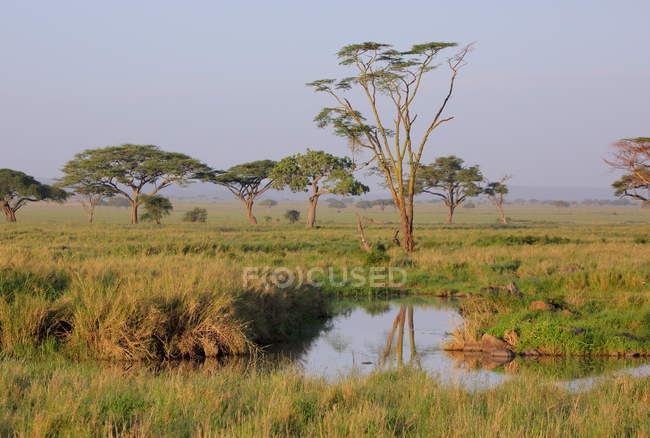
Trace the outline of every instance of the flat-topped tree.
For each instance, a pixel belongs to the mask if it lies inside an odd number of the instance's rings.
[[[96,183],[95,179],[81,178],[71,175],[67,175],[60,179],[56,186],[59,187],[69,187],[78,198],[86,214],[89,223],[93,223],[95,216],[95,208],[109,198],[115,196],[118,192],[111,187],[107,187]]]
[[[271,160],[259,160],[234,166],[226,172],[215,177],[212,182],[224,186],[238,199],[243,203],[248,220],[251,224],[256,225],[258,221],[253,214],[253,207],[256,198],[271,188],[273,183],[270,173],[277,163]]]
[[[16,222],[16,213],[29,202],[48,201],[63,202],[69,194],[62,189],[41,183],[31,176],[19,171],[8,169],[0,169],[0,206],[8,222]]]
[[[612,184],[615,191],[616,196],[623,197],[627,197],[641,201],[645,203],[650,203],[650,137],[636,137],[638,138],[622,139],[613,145],[615,150],[611,159],[605,161],[613,168],[624,172],[623,176]]]
[[[316,211],[319,197],[326,194],[347,195],[358,195],[368,192],[369,188],[355,179],[353,173],[355,166],[351,159],[347,157],[337,157],[323,151],[308,150],[304,153],[284,158],[279,162],[271,174],[275,188],[280,189],[287,187],[294,192],[308,192],[308,214],[306,224],[307,228],[313,228],[316,220]]]
[[[279,203],[275,200],[271,199],[265,199],[267,200],[263,200],[258,204],[260,205],[269,208],[276,206]]]
[[[374,206],[379,206],[382,212],[383,210],[384,212],[385,207],[390,206],[394,206],[394,203],[392,199],[379,199],[372,201]]]
[[[464,160],[453,155],[446,157],[439,157],[434,162],[429,165],[423,165],[419,171],[416,183],[417,191],[430,194],[441,199],[448,208],[448,212],[447,223],[451,224],[455,210],[468,198],[480,195],[482,190],[479,184],[483,181],[483,177],[478,166],[464,167]]]
[[[153,196],[163,189],[173,184],[185,185],[195,180],[206,180],[214,176],[215,171],[199,161],[181,153],[164,151],[153,145],[144,145],[124,144],[119,146],[91,149],[76,154],[74,158],[66,164],[62,170],[64,174],[63,183],[71,187],[88,184],[104,188],[109,192],[125,197],[131,205],[131,223],[138,224],[138,207],[143,203],[146,196]]]
[[[406,252],[414,251],[413,224],[415,184],[425,147],[432,132],[453,117],[445,115],[446,107],[452,96],[457,76],[469,51],[469,45],[447,60],[450,73],[448,84],[441,101],[429,114],[419,117],[414,112],[415,105],[420,105],[416,99],[428,74],[436,69],[439,54],[447,48],[455,47],[457,43],[433,42],[415,45],[405,51],[396,50],[391,45],[373,42],[345,46],[338,52],[339,64],[353,69],[352,76],[340,80],[322,79],[309,83],[316,91],[331,95],[336,106],[324,108],[314,119],[320,127],[332,126],[336,135],[347,137],[352,147],[368,150],[371,154],[372,159],[384,178],[400,217],[402,232],[402,245]],[[344,96],[344,92],[353,88],[360,89],[366,107],[355,105]],[[416,127],[416,118],[422,125]]]
[[[497,181],[489,182],[482,188],[482,192],[495,206],[501,218],[502,224],[508,224],[508,219],[505,214],[503,207],[507,193],[510,191],[505,183],[512,177],[507,175]]]
[[[347,208],[347,204],[344,202],[338,199],[332,198],[328,199],[327,200],[328,206],[335,209],[339,210]]]

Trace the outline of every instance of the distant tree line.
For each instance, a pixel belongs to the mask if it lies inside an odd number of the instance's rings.
[[[42,201],[63,202],[73,193],[80,201],[91,223],[94,219],[96,207],[100,205],[131,207],[131,223],[137,224],[139,220],[139,207],[143,205],[146,211],[144,219],[158,223],[174,209],[169,201],[157,193],[173,184],[184,185],[196,181],[209,182],[226,187],[243,204],[246,215],[251,224],[258,224],[252,210],[256,199],[271,188],[307,193],[308,211],[306,227],[314,227],[319,198],[324,195],[354,196],[367,193],[370,189],[354,177],[355,165],[349,157],[337,157],[323,151],[308,150],[304,153],[292,155],[279,161],[261,160],[236,165],[226,171],[216,170],[197,160],[183,154],[163,151],[152,145],[125,145],[87,150],[78,154],[63,167],[63,177],[53,186],[43,184],[22,172],[9,169],[0,169],[0,205],[7,221],[15,223],[17,212],[28,203]],[[650,140],[644,137],[616,142],[614,159],[606,161],[619,171],[627,169],[627,173],[613,184],[618,200],[586,199],[579,203],[560,200],[522,200],[506,201],[508,175],[495,182],[486,180],[478,165],[466,166],[463,160],[453,155],[438,158],[429,165],[421,165],[413,186],[416,194],[431,195],[448,208],[447,223],[452,223],[455,210],[469,199],[481,196],[495,205],[504,224],[508,222],[503,206],[512,203],[524,203],[534,205],[551,205],[562,208],[578,205],[619,206],[634,205],[633,199],[648,204],[648,171]],[[358,209],[396,207],[393,199],[379,199],[374,201],[363,200],[356,203]],[[348,198],[328,198],[329,207],[341,211],[352,201]],[[193,216],[187,216],[186,221],[204,222],[207,213],[200,212]],[[268,199],[259,203],[268,208],[277,205],[277,201]],[[290,222],[299,220],[292,212]]]

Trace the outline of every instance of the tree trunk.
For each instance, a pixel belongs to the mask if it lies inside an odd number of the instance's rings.
[[[409,335],[410,340],[411,360],[414,360],[417,354],[415,342],[414,325],[414,320],[413,318],[414,310],[413,306],[408,306],[407,312]]]
[[[307,217],[306,228],[310,229],[314,227],[315,222],[316,218],[316,212],[318,201],[319,195],[315,195],[309,198],[308,216]]]
[[[139,221],[138,212],[138,208],[139,206],[137,201],[131,201],[131,223],[135,225],[136,223],[137,225]]]
[[[11,208],[7,202],[3,202],[2,205],[2,209],[4,214],[7,221],[12,223],[16,222],[16,218],[15,213],[12,208]]]
[[[401,242],[402,248],[407,252],[415,252],[415,244],[413,234],[413,221],[412,216],[409,216],[406,211],[406,207],[400,207],[400,219],[402,228],[402,232],[403,236]]]
[[[247,216],[249,223],[253,225],[257,225],[258,223],[256,218],[253,214],[253,204],[254,204],[252,200],[249,200],[244,202],[245,207]]]
[[[85,208],[88,222],[92,224],[94,221],[94,215],[95,205],[94,205],[91,203],[85,206]]]
[[[366,238],[361,218],[358,214],[357,216],[357,227],[362,245],[362,249],[363,249],[367,252],[372,252],[372,247],[368,242]]]
[[[452,224],[453,222],[453,217],[455,209],[455,206],[448,206],[449,210],[447,220],[447,224]]]
[[[404,338],[405,316],[406,318],[405,311],[405,306],[400,306],[400,311],[399,316],[400,320],[399,322],[397,338],[396,353],[398,368],[401,368],[403,364],[403,348]]]
[[[503,208],[502,204],[498,202],[495,202],[496,207],[500,215],[502,223],[507,225],[508,223],[508,221],[504,211]]]

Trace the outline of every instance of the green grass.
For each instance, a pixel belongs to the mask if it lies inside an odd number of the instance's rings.
[[[349,378],[332,384],[298,373],[250,371],[247,359],[238,367],[222,367],[213,361],[155,371],[132,362],[255,354],[261,346],[293,339],[347,306],[343,300],[332,306],[329,296],[364,296],[368,294],[434,294],[454,290],[472,295],[459,303],[468,323],[462,336],[517,334],[517,352],[533,347],[550,354],[582,355],[650,353],[650,214],[644,209],[603,207],[593,208],[509,207],[512,226],[497,225],[495,211],[486,207],[461,210],[454,226],[443,225],[444,209],[428,204],[418,206],[417,252],[406,255],[391,242],[398,221],[392,209],[360,211],[351,206],[339,214],[323,205],[317,230],[275,221],[289,208],[302,208],[302,203],[281,202],[278,207],[257,209],[260,226],[248,226],[237,203],[178,203],[168,224],[127,226],[128,211],[114,207],[98,210],[99,224],[87,225],[78,206],[29,205],[19,216],[19,223],[0,226],[0,435],[36,436],[496,436],[648,436],[648,378],[612,378],[598,384],[587,393],[570,393],[549,383],[550,367],[565,367],[561,362],[519,361],[518,377],[498,388],[472,394],[459,387],[446,386],[416,370]],[[409,275],[404,289],[356,287],[350,282],[339,285],[325,284],[320,291],[309,288],[266,289],[260,284],[242,285],[243,271],[246,266],[331,269],[341,275],[344,269],[380,266],[404,268]],[[369,255],[360,248],[354,220],[356,212],[386,222],[367,226],[368,239],[386,248]],[[210,219],[204,224],[180,223],[183,212],[195,206],[207,207]],[[557,311],[529,311],[530,303],[536,300],[557,304]],[[515,283],[524,295],[515,297],[498,288]],[[268,225],[262,220],[267,214],[274,219]],[[381,303],[368,310],[382,312]]]
[[[228,339],[238,346],[222,352],[245,351],[244,342],[269,342],[269,328],[278,324],[272,313],[287,316],[278,326],[287,337],[302,321],[325,313],[323,302],[297,292],[268,304],[270,312],[253,312],[256,302],[241,284],[243,267],[285,267],[304,270],[315,267],[336,273],[337,284],[324,283],[322,294],[355,295],[395,293],[401,291],[356,286],[342,274],[353,267],[367,271],[372,266],[400,267],[408,272],[407,293],[437,293],[454,290],[485,297],[498,312],[476,318],[474,334],[487,332],[502,336],[506,330],[516,330],[521,340],[521,349],[534,347],[555,354],[600,354],[650,351],[650,336],[645,316],[650,309],[650,248],[641,237],[647,232],[650,218],[645,209],[625,207],[573,208],[511,207],[510,215],[519,221],[508,227],[494,224],[495,213],[486,207],[463,210],[455,226],[426,222],[441,210],[439,206],[424,204],[416,234],[418,252],[407,256],[391,242],[395,224],[368,225],[368,238],[387,249],[367,254],[360,247],[353,222],[354,206],[340,213],[322,207],[321,228],[307,231],[301,225],[275,224],[249,227],[236,203],[210,203],[208,224],[171,223],[160,226],[142,224],[137,226],[114,223],[84,224],[82,210],[74,206],[31,206],[24,211],[21,223],[0,225],[0,239],[5,249],[0,259],[0,325],[5,352],[26,344],[36,345],[54,336],[58,343],[85,357],[163,357],[202,355],[203,347],[179,347],[179,321],[192,321],[196,342],[213,319],[219,322],[205,339]],[[574,312],[569,318],[559,312],[533,313],[526,310],[533,300],[552,301]],[[126,209],[104,207],[97,215],[104,220],[129,219]],[[515,299],[488,290],[514,283],[522,290],[524,297]],[[392,208],[362,213],[397,222]],[[34,222],[47,214],[66,220],[56,223]],[[530,218],[562,215],[562,222],[534,221]],[[163,344],[150,340],[160,329],[167,333]],[[180,215],[195,203],[181,203],[175,214]],[[239,328],[226,336],[225,320]],[[282,212],[287,201],[276,207],[257,211]],[[108,340],[89,328],[100,324]],[[112,333],[121,330],[131,333],[125,340]],[[586,329],[577,335],[564,326]],[[287,315],[287,308],[300,316]],[[237,330],[242,340],[234,342]],[[620,222],[609,223],[612,216]],[[222,302],[216,307],[210,300]]]
[[[495,389],[470,392],[461,387],[442,385],[424,373],[410,369],[361,377],[349,377],[334,383],[304,376],[297,372],[261,372],[207,363],[190,369],[180,367],[154,372],[137,367],[126,370],[119,367],[90,363],[6,361],[0,364],[0,434],[4,436],[215,436],[242,437],[383,437],[406,436],[449,437],[520,437],[524,436],[643,437],[650,433],[650,378],[615,377],[596,385],[586,392],[570,392],[539,377],[514,379]]]

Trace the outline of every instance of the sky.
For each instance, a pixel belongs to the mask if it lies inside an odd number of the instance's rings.
[[[461,75],[447,114],[456,117],[432,135],[425,154],[427,163],[439,156],[457,154],[469,164],[479,164],[490,179],[511,173],[513,185],[548,187],[607,187],[615,177],[603,162],[612,143],[620,138],[650,135],[650,25],[650,1],[582,1],[391,1],[214,1],[114,0],[110,2],[0,0],[0,147],[3,151],[0,166],[21,170],[38,177],[56,178],[66,161],[83,149],[126,143],[155,144],[166,150],[186,153],[218,169],[257,159],[276,159],[311,148],[342,155],[350,153],[344,140],[313,124],[313,117],[331,101],[307,88],[304,83],[320,78],[349,76],[349,71],[337,64],[336,53],[343,45],[365,41],[390,43],[400,50],[428,40],[476,44]],[[442,68],[427,83],[417,107],[423,121],[438,104],[448,73]]]

